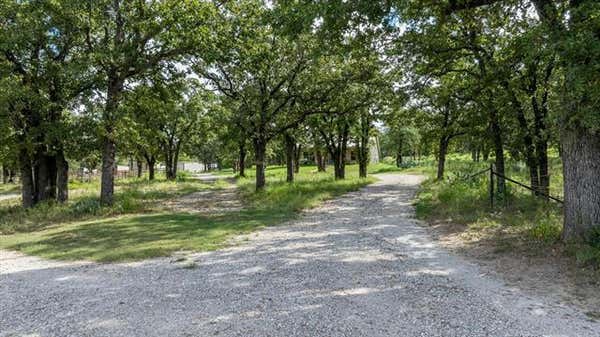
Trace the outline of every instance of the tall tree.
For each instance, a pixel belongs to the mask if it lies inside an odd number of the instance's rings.
[[[119,109],[126,86],[130,82],[173,62],[182,61],[184,57],[193,53],[201,57],[208,56],[207,50],[215,38],[211,31],[216,31],[215,19],[216,15],[216,7],[212,2],[167,0],[157,1],[102,0],[89,3],[89,20],[87,26],[87,43],[94,56],[96,68],[100,70],[102,78],[101,87],[105,101],[102,117],[102,137],[103,141],[102,164],[101,201],[105,204],[112,204],[114,191],[114,174],[116,150],[116,127],[122,116]]]
[[[85,35],[81,28],[84,24],[83,16],[84,7],[80,2],[72,1],[57,2],[29,1],[3,1],[0,7],[0,71],[2,75],[3,109],[17,134],[16,140],[22,184],[22,203],[24,207],[30,207],[41,201],[55,199],[64,203],[68,197],[68,166],[64,151],[66,138],[62,136],[68,129],[65,118],[68,114],[68,109],[78,95],[90,89],[96,81],[88,66],[89,59],[84,47]]]
[[[598,95],[600,74],[592,69],[596,69],[600,61],[600,34],[597,28],[600,21],[600,2],[589,0],[564,2],[551,0],[532,0],[530,4],[537,14],[541,26],[545,29],[549,43],[556,49],[558,57],[558,65],[564,74],[558,95],[559,107],[561,111],[558,115],[560,130],[561,157],[563,161],[563,169],[565,202],[563,240],[584,240],[588,232],[600,225],[600,181],[597,177],[600,171],[600,120]],[[446,13],[477,10],[488,11],[509,5],[511,1],[495,0],[486,1],[476,0],[468,0],[460,1],[452,0],[446,8]]]
[[[228,23],[228,35],[232,37],[232,44],[224,45],[219,51],[220,57],[211,63],[199,62],[194,69],[210,82],[222,94],[239,103],[239,122],[252,143],[255,157],[256,173],[256,190],[264,189],[265,184],[266,150],[269,142],[286,131],[299,125],[310,111],[295,108],[296,102],[300,95],[300,81],[312,61],[312,41],[306,36],[299,36],[293,39],[281,34],[271,24],[270,10],[261,1],[242,1],[226,4],[227,15],[232,19]]]

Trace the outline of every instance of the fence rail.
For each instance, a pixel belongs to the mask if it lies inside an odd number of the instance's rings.
[[[495,197],[494,184],[494,177],[496,177],[517,185],[521,187],[529,190],[533,192],[535,196],[542,197],[556,202],[560,204],[564,204],[564,201],[541,191],[518,181],[508,177],[495,171],[493,163],[490,167],[470,175],[464,178],[460,179],[460,181],[464,181],[472,179],[476,177],[484,174],[489,173],[490,183],[489,182],[490,200],[490,204],[493,209]]]

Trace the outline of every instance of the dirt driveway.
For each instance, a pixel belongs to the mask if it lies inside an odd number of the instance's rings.
[[[415,219],[411,201],[421,180],[416,175],[380,175],[379,182],[310,210],[291,223],[266,229],[241,238],[235,247],[213,252],[189,255],[185,259],[165,258],[130,264],[78,264],[49,262],[0,251],[0,336],[575,336],[600,336],[600,325],[589,321],[582,313],[550,298],[531,297],[484,273],[475,265],[440,248]]]

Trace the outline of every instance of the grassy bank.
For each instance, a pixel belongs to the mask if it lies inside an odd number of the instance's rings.
[[[490,204],[489,187],[489,176],[485,174],[472,179],[464,179],[469,175],[490,166],[489,163],[474,163],[466,155],[453,155],[448,157],[447,168],[447,179],[443,182],[435,181],[435,161],[431,158],[408,170],[426,174],[430,178],[423,184],[416,203],[417,216],[432,225],[451,226],[464,240],[492,245],[498,251],[518,251],[524,254],[546,254],[549,250],[560,251],[574,257],[582,266],[598,265],[600,261],[600,245],[593,243],[576,245],[565,245],[560,242],[560,234],[562,230],[562,208],[560,204],[532,196],[531,192],[513,184],[507,183],[507,194],[496,200],[493,209]],[[555,156],[550,159],[551,195],[562,198],[562,170],[560,160]],[[507,176],[528,185],[529,179],[527,169],[522,163],[510,160],[507,163]]]
[[[83,221],[75,221],[59,223],[40,231],[0,236],[0,248],[18,250],[28,254],[41,256],[46,258],[71,260],[118,261],[136,260],[153,257],[166,256],[176,251],[203,251],[212,250],[225,246],[230,238],[237,234],[247,233],[262,227],[280,224],[297,216],[299,211],[316,205],[325,200],[359,188],[373,181],[375,178],[359,179],[356,167],[348,167],[348,179],[336,182],[329,173],[318,173],[311,167],[303,167],[292,185],[285,182],[285,168],[271,167],[267,170],[267,189],[254,194],[252,171],[248,178],[238,179],[239,192],[245,207],[241,210],[233,210],[224,214],[212,215],[205,215],[180,212],[164,212],[145,214],[135,214],[113,217],[93,217]],[[156,193],[161,193],[165,188],[157,186]]]
[[[215,187],[190,179],[180,179],[176,181],[168,181],[163,178],[159,178],[153,181],[134,178],[130,179],[117,180],[115,188],[115,200],[113,205],[109,207],[101,206],[99,199],[99,181],[85,182],[70,182],[70,200],[67,204],[43,203],[31,209],[22,209],[19,199],[13,199],[0,201],[0,234],[9,234],[21,232],[29,232],[39,230],[49,226],[85,219],[99,219],[124,214],[148,212],[159,201],[195,191]]]

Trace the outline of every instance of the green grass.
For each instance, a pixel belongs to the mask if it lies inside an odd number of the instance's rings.
[[[20,192],[18,184],[0,184],[0,196],[4,195],[13,194],[17,194]]]
[[[150,182],[144,179],[133,178],[129,179],[118,180],[116,184],[115,201],[111,207],[102,206],[99,201],[99,182],[95,181],[82,183],[73,181],[70,185],[70,200],[67,204],[47,203],[42,203],[31,209],[22,209],[17,198],[0,202],[0,234],[9,234],[21,232],[29,232],[39,230],[49,226],[80,220],[104,218],[122,214],[147,212],[151,211],[158,201],[193,192],[197,190],[220,187],[216,186],[203,184],[195,180],[185,180],[167,181],[163,177]]]
[[[429,178],[422,186],[417,198],[416,207],[417,216],[431,223],[449,223],[463,225],[463,231],[469,236],[485,240],[509,250],[518,247],[528,247],[543,254],[544,247],[549,248],[559,241],[562,228],[562,210],[560,205],[554,202],[549,202],[534,196],[527,190],[507,182],[507,194],[503,200],[496,200],[493,209],[490,204],[489,189],[489,175],[485,174],[472,179],[464,179],[471,174],[489,167],[489,163],[474,163],[465,155],[450,155],[447,162],[447,179],[443,182],[435,181],[436,165],[434,160],[426,161],[425,164],[413,169],[426,174]],[[551,194],[560,198],[562,194],[562,176],[559,158],[553,157],[550,163],[551,184],[550,188]],[[524,164],[508,159],[506,167],[507,176],[528,185],[528,173]]]
[[[319,173],[312,167],[303,167],[295,182],[291,184],[285,182],[285,169],[280,167],[270,167],[267,171],[267,189],[255,194],[252,176],[238,180],[241,195],[245,206],[243,210],[213,216],[183,213],[164,213],[127,215],[108,218],[96,218],[80,221],[60,223],[39,231],[0,236],[0,248],[16,250],[29,254],[53,259],[70,260],[88,260],[106,262],[136,260],[169,255],[177,251],[207,251],[224,247],[233,235],[247,233],[262,227],[280,224],[296,217],[301,210],[318,205],[322,201],[359,188],[375,180],[374,178],[358,179],[357,167],[349,166],[347,173],[348,179],[339,181],[334,180],[331,172]],[[158,188],[158,194],[163,188]]]

